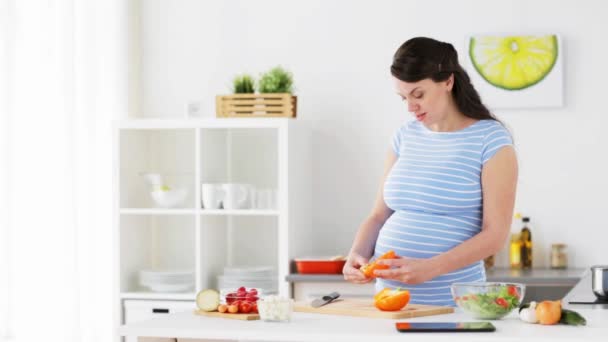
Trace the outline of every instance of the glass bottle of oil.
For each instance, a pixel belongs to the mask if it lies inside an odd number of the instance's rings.
[[[522,267],[527,269],[532,267],[533,262],[532,257],[532,246],[533,248],[532,242],[531,231],[529,227],[530,217],[523,217],[522,220],[523,226],[521,230],[521,255]]]
[[[509,252],[510,267],[513,269],[518,269],[522,268],[522,261],[521,257],[522,247],[522,242],[519,233],[512,233],[511,238]]]

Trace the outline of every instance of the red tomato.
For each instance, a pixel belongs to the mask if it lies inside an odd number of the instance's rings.
[[[253,313],[257,313],[259,312],[258,309],[257,302],[254,302],[252,305],[252,311]]]
[[[519,296],[519,294],[516,287],[514,286],[509,286],[508,289],[508,294],[510,295],[518,298]]]
[[[228,293],[226,296],[226,303],[228,304],[232,304],[236,299],[236,293]]]
[[[241,301],[239,307],[239,312],[243,313],[247,313],[251,312],[253,307],[251,303],[246,301]]]
[[[250,302],[254,302],[258,300],[259,299],[256,294],[252,294],[250,293],[246,295],[245,300]]]
[[[509,305],[507,301],[503,298],[498,298],[495,300],[496,304],[497,304],[505,308],[508,308]]]

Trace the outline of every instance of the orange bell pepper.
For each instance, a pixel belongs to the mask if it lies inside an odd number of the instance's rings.
[[[393,250],[389,250],[389,251],[377,258],[376,260],[366,264],[360,267],[360,271],[368,278],[373,278],[375,277],[374,272],[376,270],[388,269],[390,267],[387,265],[380,265],[376,263],[377,260],[386,259],[393,259],[398,258]]]
[[[379,309],[383,311],[399,311],[409,303],[410,298],[410,294],[408,290],[403,290],[399,289],[393,290],[389,288],[385,288],[374,296],[374,305]]]

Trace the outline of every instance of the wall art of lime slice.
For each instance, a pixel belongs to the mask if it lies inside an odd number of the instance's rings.
[[[469,53],[472,63],[479,74],[488,82],[497,87],[508,90],[519,90],[527,88],[539,82],[547,76],[553,68],[556,62],[558,54],[558,44],[556,35],[547,35],[545,36],[502,36],[498,37],[490,36],[474,37],[470,39]]]

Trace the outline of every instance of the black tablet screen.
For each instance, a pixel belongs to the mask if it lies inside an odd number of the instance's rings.
[[[396,325],[397,330],[401,332],[488,332],[495,331],[495,327],[489,322],[397,322]]]

